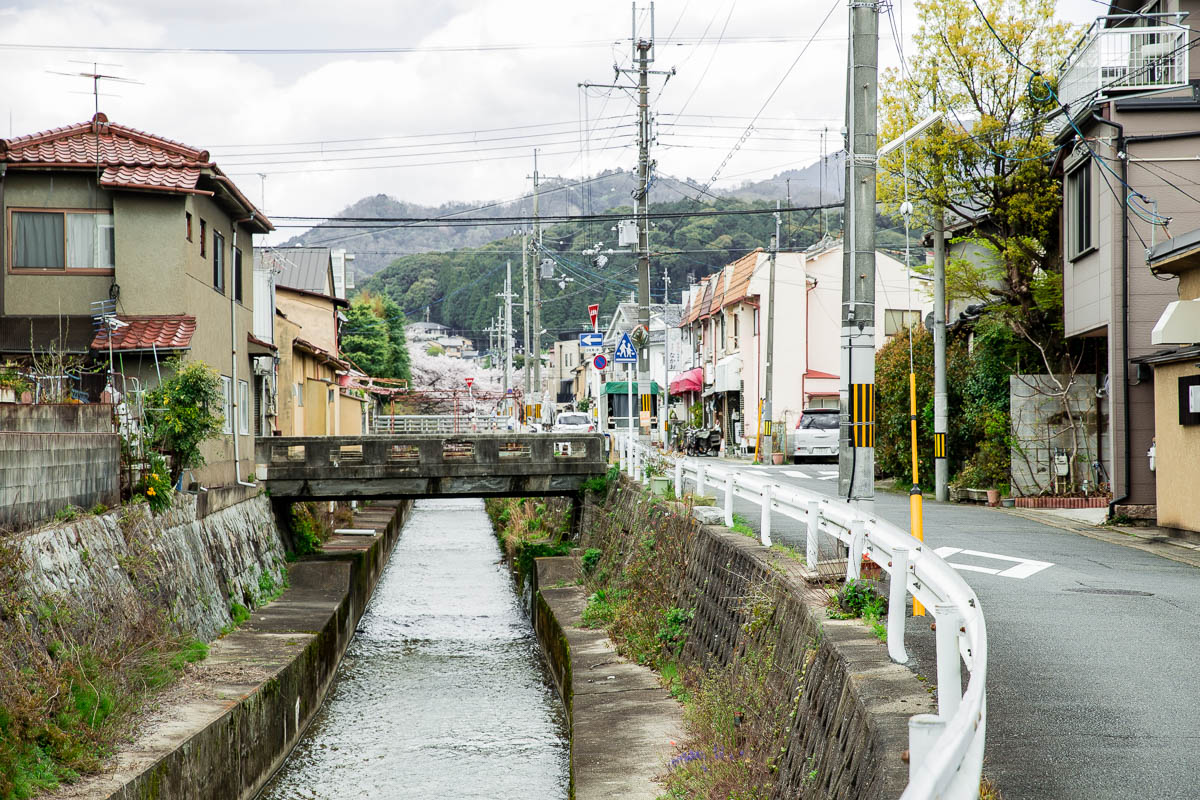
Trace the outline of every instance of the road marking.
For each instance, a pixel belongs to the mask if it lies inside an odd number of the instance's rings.
[[[1011,562],[1015,562],[1014,566],[1003,570],[949,562],[949,565],[959,570],[979,572],[1017,579],[1023,579],[1055,565],[1051,562],[1021,558],[992,553],[952,547],[942,547],[933,551],[939,556],[945,559],[952,555],[961,553],[962,555]]]
[[[795,478],[799,478],[806,479],[810,477],[809,475],[798,470],[783,470],[783,474]]]
[[[818,478],[818,479],[823,480],[835,480],[838,476],[838,471],[822,471]]]
[[[823,470],[816,474],[811,474],[797,470],[790,469],[782,471],[784,475],[795,478],[810,480],[835,480],[838,474],[837,471],[831,471]]]

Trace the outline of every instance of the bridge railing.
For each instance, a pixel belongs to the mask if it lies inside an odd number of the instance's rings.
[[[442,415],[378,415],[373,420],[370,433],[378,435],[401,434],[455,434],[509,430],[513,418],[490,415],[446,414]]]
[[[623,472],[645,483],[652,462],[674,477],[675,496],[682,496],[686,481],[699,497],[714,489],[722,501],[726,526],[732,526],[734,497],[759,505],[761,539],[764,546],[771,546],[771,517],[774,512],[806,524],[806,562],[816,569],[820,535],[831,537],[847,546],[846,579],[858,579],[863,558],[867,557],[891,576],[903,576],[903,580],[891,580],[887,626],[888,655],[899,664],[909,661],[904,644],[907,597],[911,596],[931,610],[936,622],[938,714],[918,714],[909,719],[909,782],[901,800],[955,800],[978,797],[985,743],[987,639],[983,613],[975,593],[954,568],[908,533],[846,502],[797,487],[775,484],[764,475],[700,459],[671,459],[622,432],[613,435]],[[962,663],[971,673],[965,692],[960,692]]]

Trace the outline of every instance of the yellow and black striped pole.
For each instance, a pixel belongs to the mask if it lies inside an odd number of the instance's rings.
[[[910,417],[912,460],[912,486],[910,490],[910,518],[911,536],[923,542],[923,498],[919,483],[919,471],[917,425],[916,380],[915,373],[910,371]],[[913,616],[925,616],[925,610],[922,604],[914,596],[913,603]]]

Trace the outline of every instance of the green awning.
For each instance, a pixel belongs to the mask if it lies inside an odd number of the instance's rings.
[[[629,390],[628,382],[624,381],[612,381],[604,383],[603,394],[617,394],[624,395],[628,394]],[[662,388],[653,380],[650,385],[652,394],[662,396]],[[633,392],[635,395],[639,394],[638,382],[633,382]]]

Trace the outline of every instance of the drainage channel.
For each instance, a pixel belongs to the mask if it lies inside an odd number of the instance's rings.
[[[324,706],[291,756],[260,796],[261,800],[321,800],[352,797],[393,798],[567,798],[569,749],[563,709],[549,680],[527,617],[513,588],[480,500],[430,500],[417,503],[346,654]]]

